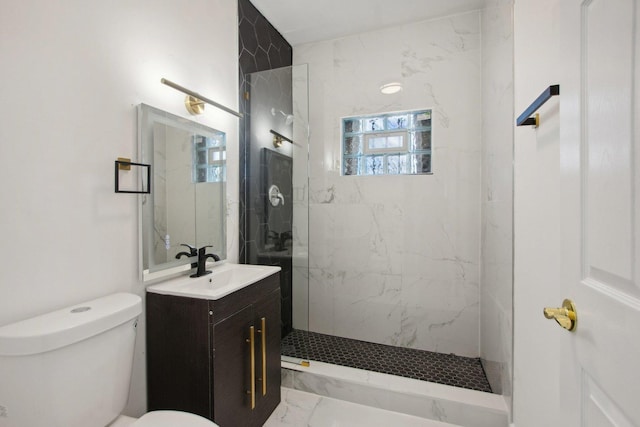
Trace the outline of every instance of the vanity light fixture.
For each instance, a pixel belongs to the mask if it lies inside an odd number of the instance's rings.
[[[187,95],[184,102],[187,110],[190,114],[194,115],[203,114],[205,107],[204,102],[197,98],[191,95]]]
[[[402,89],[402,84],[399,82],[391,82],[380,86],[380,90],[382,94],[394,94],[400,92]]]
[[[274,147],[278,148],[282,146],[283,141],[282,137],[278,136],[279,135],[274,135],[273,139],[273,143]]]
[[[270,130],[270,133],[274,134],[273,139],[273,143],[274,147],[278,148],[282,145],[283,141],[286,141],[295,144],[290,138],[288,138],[281,134],[273,130]]]
[[[200,114],[204,111],[204,102],[238,117],[242,119],[243,114],[233,110],[208,98],[175,83],[162,77],[161,82],[166,85],[186,94],[185,105],[186,109],[193,115]]]

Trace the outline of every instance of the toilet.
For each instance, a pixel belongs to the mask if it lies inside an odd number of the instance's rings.
[[[141,312],[141,297],[127,293],[117,293],[26,320],[0,327],[0,427],[177,427],[216,427],[213,422],[197,415],[176,411],[152,411],[137,419],[120,415],[127,402],[132,368],[137,319]]]

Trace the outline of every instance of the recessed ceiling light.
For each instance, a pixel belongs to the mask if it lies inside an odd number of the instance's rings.
[[[386,94],[393,94],[401,91],[402,89],[402,84],[398,82],[391,82],[380,86],[380,89],[381,93]]]

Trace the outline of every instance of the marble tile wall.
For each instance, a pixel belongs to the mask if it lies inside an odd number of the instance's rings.
[[[481,284],[480,353],[485,371],[494,391],[503,394],[509,403],[512,391],[512,350],[513,346],[512,295],[513,181],[513,136],[514,122],[512,0],[495,0],[482,11],[482,84],[483,114],[482,195]]]
[[[310,149],[309,326],[312,331],[369,341],[475,357],[479,356],[479,297],[481,158],[481,62],[480,12],[473,12],[440,19],[394,27],[335,40],[295,46],[294,64],[309,63],[311,130]],[[340,118],[345,116],[416,109],[433,108],[433,175],[357,177],[340,175]],[[404,90],[396,95],[381,95],[379,86],[391,80],[403,82]]]

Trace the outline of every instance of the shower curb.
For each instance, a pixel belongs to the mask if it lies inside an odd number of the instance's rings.
[[[282,386],[311,393],[420,417],[470,427],[508,427],[508,411],[504,397],[500,395],[450,386],[347,367],[312,361],[308,366],[282,361]]]

